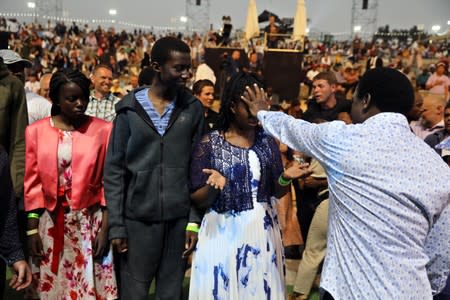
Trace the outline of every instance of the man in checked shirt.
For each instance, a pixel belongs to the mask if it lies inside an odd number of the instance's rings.
[[[91,80],[94,86],[94,88],[91,94],[86,112],[86,114],[92,116],[96,117],[112,122],[114,119],[116,114],[115,109],[115,104],[119,102],[121,99],[113,95],[110,91],[112,84],[112,69],[106,65],[100,64],[94,68],[91,76]]]

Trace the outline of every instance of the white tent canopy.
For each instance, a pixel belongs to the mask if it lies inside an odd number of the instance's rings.
[[[249,0],[248,5],[248,9],[246,22],[245,29],[245,36],[246,40],[249,40],[254,37],[258,37],[260,33],[258,21],[258,15],[256,5],[256,1],[254,0]]]
[[[297,0],[297,5],[296,12],[294,20],[293,37],[292,35],[293,40],[302,40],[306,33],[307,24],[306,11],[305,1],[303,0]]]

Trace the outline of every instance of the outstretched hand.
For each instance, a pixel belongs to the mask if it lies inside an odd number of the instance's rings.
[[[266,111],[268,110],[270,105],[269,104],[266,93],[265,93],[264,89],[259,87],[258,87],[255,83],[253,87],[246,86],[246,90],[241,98],[248,106],[249,110],[252,115],[256,117],[257,113],[260,111]]]
[[[213,169],[203,169],[202,172],[206,174],[209,174],[209,176],[206,183],[207,184],[216,189],[224,190],[223,189],[226,183],[226,178],[217,171]]]

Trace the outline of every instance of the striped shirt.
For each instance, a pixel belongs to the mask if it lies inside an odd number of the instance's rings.
[[[137,101],[139,102],[150,118],[159,134],[163,136],[168,126],[171,115],[175,107],[175,99],[166,106],[164,111],[162,115],[158,113],[150,100],[148,94],[149,88],[147,88],[137,92],[135,95]]]

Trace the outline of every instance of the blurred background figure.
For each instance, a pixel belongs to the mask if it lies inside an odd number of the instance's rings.
[[[450,78],[446,75],[447,67],[447,62],[441,61],[436,64],[436,70],[428,79],[426,83],[426,88],[430,93],[435,94],[442,95],[447,102],[448,100],[449,91],[450,83]]]
[[[203,79],[195,82],[193,88],[193,94],[199,99],[203,106],[205,119],[204,126],[204,133],[207,133],[216,129],[219,116],[219,113],[213,110],[212,107],[214,103],[214,86],[213,82],[207,79]]]

